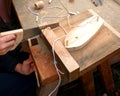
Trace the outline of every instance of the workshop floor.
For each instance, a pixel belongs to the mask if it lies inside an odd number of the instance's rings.
[[[77,80],[73,82],[72,83],[65,86],[63,86],[59,89],[58,96],[84,96],[84,95],[81,89],[83,89],[81,87],[80,80]],[[114,96],[120,96],[120,93],[116,93],[116,95],[115,95],[115,91],[114,93],[112,93],[109,95],[106,94],[104,87],[101,82],[100,79],[101,81],[100,76],[100,75],[97,71],[95,72],[94,73],[94,80],[95,84],[96,92],[97,95],[95,96]],[[115,84],[115,90],[118,90],[116,92],[117,92],[120,91],[120,62],[112,65],[113,77]]]

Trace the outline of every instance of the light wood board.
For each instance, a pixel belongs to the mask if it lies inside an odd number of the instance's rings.
[[[13,30],[0,33],[0,36],[3,36],[11,34],[15,34],[16,36],[16,40],[14,46],[10,49],[13,50],[17,47],[18,43],[19,45],[23,38],[23,29],[15,29],[17,30]]]

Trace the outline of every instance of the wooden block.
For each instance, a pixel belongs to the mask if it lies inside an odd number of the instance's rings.
[[[50,27],[47,28],[42,30],[42,32],[44,36],[52,47],[60,60],[62,61],[63,66],[65,66],[66,70],[67,68],[68,74],[69,81],[72,81],[78,78],[79,74],[79,65],[77,63],[67,50],[64,46],[59,40],[53,31]]]
[[[33,46],[30,45],[30,50],[36,65],[36,66],[40,79],[42,85],[45,85],[54,81],[58,79],[58,77],[55,67],[53,63],[53,57],[51,53],[50,53],[48,49],[44,43],[41,38],[38,38],[37,43],[39,44],[36,44],[35,42],[37,41],[34,41],[36,39],[31,39],[31,43],[32,42],[32,40],[35,44],[35,46],[33,43]]]

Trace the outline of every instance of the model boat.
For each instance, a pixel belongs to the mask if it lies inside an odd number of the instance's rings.
[[[104,22],[104,21],[101,17],[97,16],[93,16],[89,18],[84,21],[77,26],[73,28],[72,29],[66,36],[64,41],[65,45],[66,48],[70,50],[76,50],[82,47],[96,35],[96,33],[98,33]]]

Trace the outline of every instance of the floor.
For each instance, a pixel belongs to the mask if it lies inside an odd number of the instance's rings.
[[[120,96],[120,62],[117,63],[112,65],[111,67],[113,72],[113,76],[115,84],[115,92],[111,92],[111,93],[112,94],[108,95],[107,94],[105,91],[104,86],[103,86],[100,78],[100,74],[96,71],[94,73],[94,79],[96,91],[96,96],[116,96]],[[84,96],[83,91],[81,87],[80,79],[78,80],[77,80],[67,85],[63,86],[59,88],[58,95],[56,96]]]

